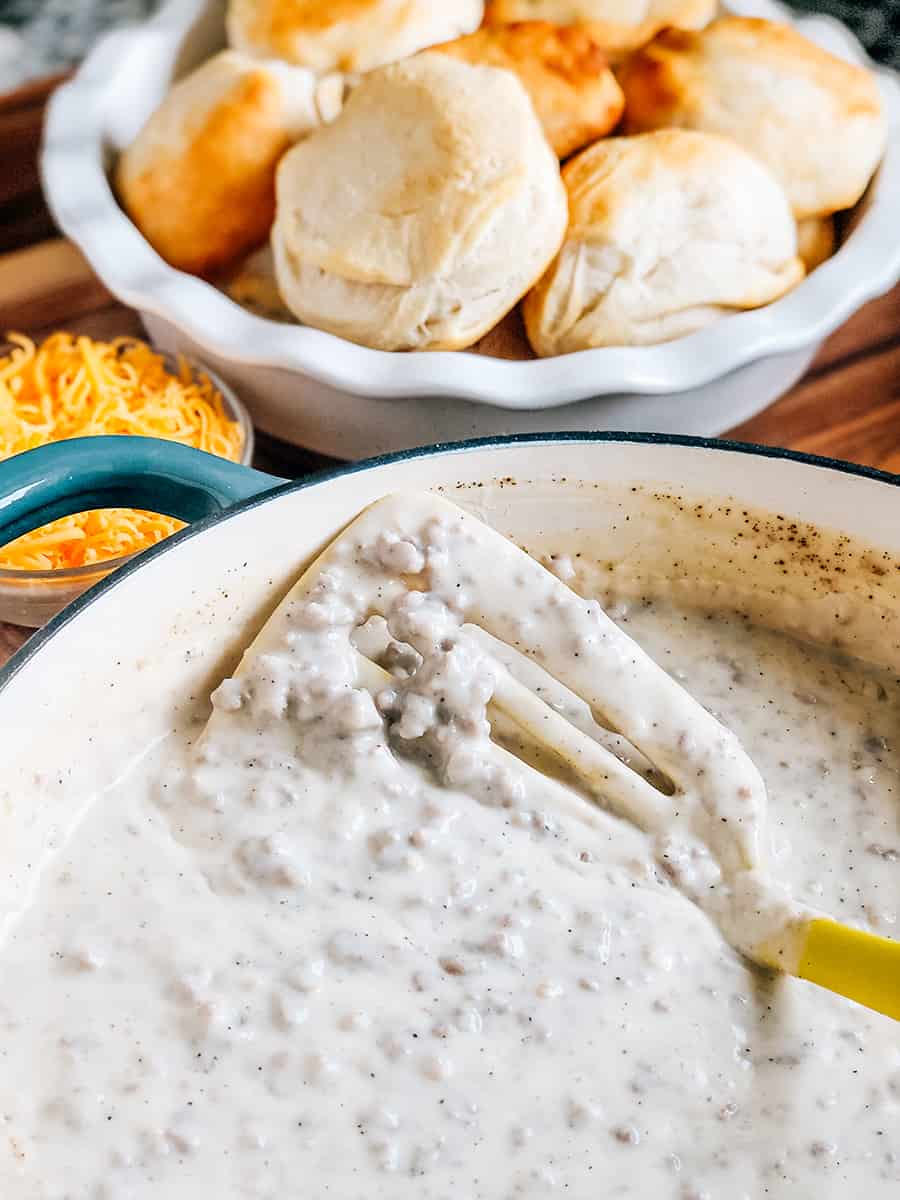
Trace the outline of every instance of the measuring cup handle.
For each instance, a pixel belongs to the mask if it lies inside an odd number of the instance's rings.
[[[145,437],[115,435],[72,439],[44,445],[0,462],[0,546],[59,517],[91,509],[122,507],[145,509],[190,522],[222,512],[237,503],[270,490],[287,481],[178,443]]]

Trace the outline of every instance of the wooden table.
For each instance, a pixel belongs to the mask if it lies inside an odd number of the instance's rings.
[[[761,415],[729,432],[726,436],[841,458],[900,473],[900,287],[866,307],[826,343],[806,377],[788,394]],[[13,328],[36,334],[62,327],[100,337],[142,332],[136,314],[117,303],[92,274],[76,248],[60,240],[41,240],[53,229],[39,194],[34,164],[41,109],[48,89],[24,88],[19,105],[0,99],[0,157],[8,167],[0,184],[0,248],[8,251],[0,256],[0,332]],[[283,476],[300,477],[326,461],[315,455],[261,436],[255,465]],[[0,624],[0,663],[26,639],[29,631]]]

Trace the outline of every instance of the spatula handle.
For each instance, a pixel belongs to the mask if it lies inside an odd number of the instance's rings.
[[[900,942],[884,938],[825,919],[815,919],[809,924],[797,974],[805,979],[900,1021]]]
[[[206,452],[168,440],[140,436],[112,435],[67,439],[22,452],[0,463],[0,546],[58,517],[95,508],[137,507],[191,521],[220,513],[237,503],[267,492],[285,481]]]

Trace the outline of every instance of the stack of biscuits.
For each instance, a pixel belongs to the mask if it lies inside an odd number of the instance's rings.
[[[718,14],[716,0],[349,0],[231,0],[226,24],[230,46],[176,84],[116,165],[115,182],[122,204],[153,247],[172,266],[221,283],[250,308],[260,296],[264,315],[287,317],[366,346],[389,351],[460,350],[480,343],[512,313],[521,313],[532,353],[545,357],[598,347],[654,344],[684,336],[732,312],[764,306],[788,292],[835,251],[835,215],[858,204],[885,151],[886,121],[875,77],[811,44],[792,28],[769,21]],[[272,278],[253,281],[259,262]]]

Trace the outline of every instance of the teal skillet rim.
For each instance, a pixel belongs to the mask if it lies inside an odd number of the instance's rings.
[[[6,589],[37,587],[43,584],[54,588],[102,579],[147,551],[137,551],[131,554],[77,567],[54,568],[41,570],[0,567],[0,594]],[[179,358],[183,359],[194,373],[206,375],[220,394],[227,412],[239,425],[242,438],[241,455],[236,465],[249,467],[254,453],[255,443],[254,427],[246,408],[233,389],[211,368],[192,356],[168,353],[151,345],[151,349],[160,354],[170,370],[177,370]]]

